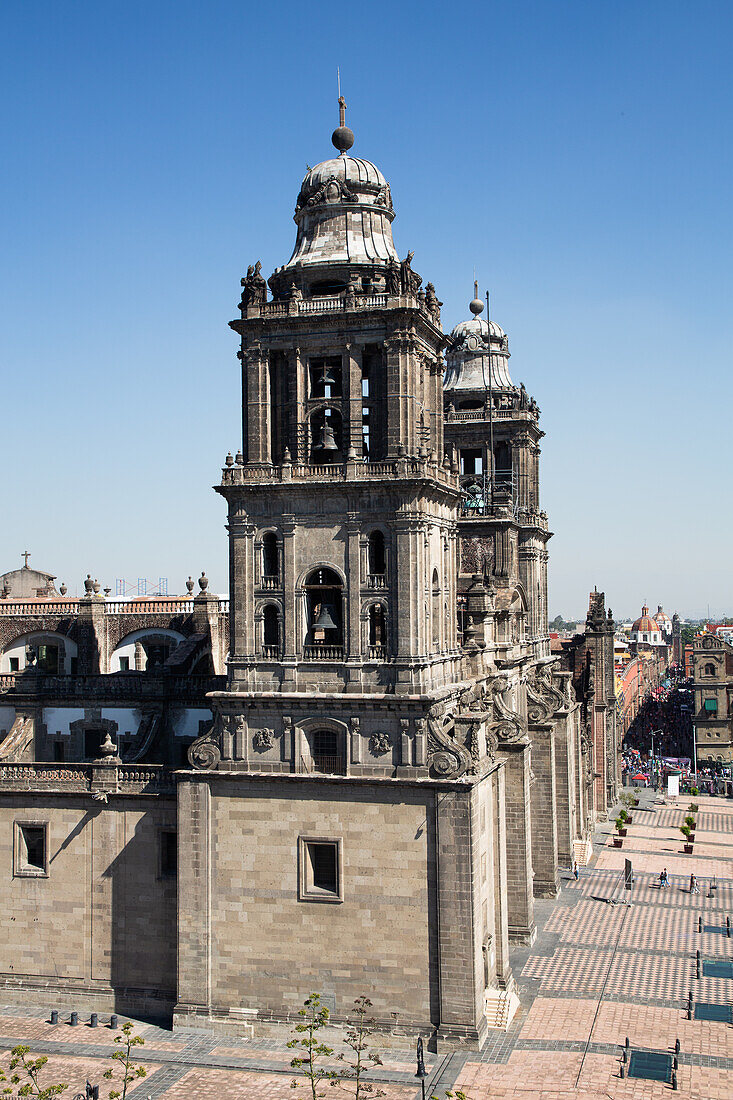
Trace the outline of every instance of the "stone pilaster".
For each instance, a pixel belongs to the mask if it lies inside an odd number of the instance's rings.
[[[532,943],[537,935],[534,917],[532,853],[531,846],[530,745],[524,742],[501,744],[500,754],[505,763],[505,796],[507,840],[507,904],[508,934],[510,942]]]
[[[183,779],[178,786],[178,849],[179,853],[178,882],[178,1001],[174,1013],[174,1025],[190,1026],[197,1016],[209,1016],[211,1007],[211,828],[210,816],[211,794],[208,781]]]
[[[555,897],[559,889],[557,827],[556,814],[557,794],[555,782],[555,748],[553,722],[529,726],[532,739],[532,770],[535,777],[531,787],[532,837],[533,892],[535,897]]]

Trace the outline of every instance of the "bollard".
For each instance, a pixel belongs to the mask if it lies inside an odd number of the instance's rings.
[[[110,1018],[110,1023],[109,1025],[111,1029],[117,1029],[118,1025],[118,1016],[114,1013]]]
[[[92,1013],[90,1017],[90,1027],[95,1028],[98,1026],[98,1013]]]
[[[51,1025],[58,1025],[59,1018],[59,1014],[57,1010],[51,1010],[50,1021]]]
[[[630,1045],[630,1041],[628,1035],[625,1040],[625,1046],[627,1050],[629,1049]]]
[[[728,915],[726,918],[726,934],[729,939],[731,934],[730,918]]]
[[[678,1068],[678,1059],[676,1055],[675,1055],[673,1059],[673,1069],[676,1071]]]
[[[623,1063],[620,1065],[620,1069],[619,1074],[620,1078],[625,1078],[625,1067]]]
[[[672,1074],[672,1087],[673,1091],[678,1091],[677,1074],[673,1069]]]
[[[72,1026],[78,1026],[78,1013],[74,1011],[75,1012],[71,1012],[69,1024]]]
[[[698,918],[698,933],[702,933],[702,919],[700,915]]]
[[[677,1038],[675,1044],[675,1054],[679,1054],[680,1052],[681,1046],[679,1038]]]
[[[625,1065],[627,1062],[627,1049],[624,1047],[622,1050],[622,1063]]]

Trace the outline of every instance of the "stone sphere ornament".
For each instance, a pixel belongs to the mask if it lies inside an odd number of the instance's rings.
[[[353,131],[344,124],[334,130],[331,140],[333,145],[340,153],[344,154],[354,145],[355,137]]]

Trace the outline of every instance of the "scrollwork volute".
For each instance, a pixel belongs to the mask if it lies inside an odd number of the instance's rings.
[[[549,721],[556,712],[564,707],[565,701],[564,694],[552,684],[550,675],[538,669],[532,677],[528,679],[526,688],[527,692],[528,706],[527,710],[529,722],[533,724],[539,724]]]
[[[428,729],[428,763],[431,773],[438,778],[455,779],[475,770],[475,762],[470,750],[451,736],[450,716],[440,714],[439,708],[434,706],[428,712],[426,717]]]
[[[211,727],[191,744],[188,750],[188,759],[192,767],[198,770],[215,770],[221,761],[222,756],[221,745],[223,726],[223,719],[220,712],[216,712]]]
[[[490,685],[493,707],[493,720],[490,724],[490,731],[495,735],[498,744],[508,744],[521,743],[527,739],[527,730],[520,714],[514,710],[514,699],[513,690],[507,677],[499,676]]]

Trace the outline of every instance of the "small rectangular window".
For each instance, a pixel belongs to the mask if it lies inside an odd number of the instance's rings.
[[[177,832],[171,829],[161,830],[160,837],[160,869],[161,877],[174,877],[177,873]]]
[[[301,837],[299,841],[300,900],[339,902],[343,901],[341,843],[340,839]]]
[[[78,671],[78,657],[73,655],[70,659],[70,675],[77,675]]]
[[[54,740],[54,762],[64,762],[65,758],[65,746],[63,741],[59,740]]]
[[[102,731],[94,728],[84,730],[84,756],[89,759],[97,759],[100,754],[100,747],[104,739]]]
[[[124,656],[119,658],[120,667],[120,671],[130,671],[130,658]]]
[[[16,876],[46,877],[48,873],[47,854],[47,822],[14,822],[14,872]]]
[[[10,657],[9,660],[10,668],[10,672],[16,672],[20,671],[19,662],[19,657]]]

